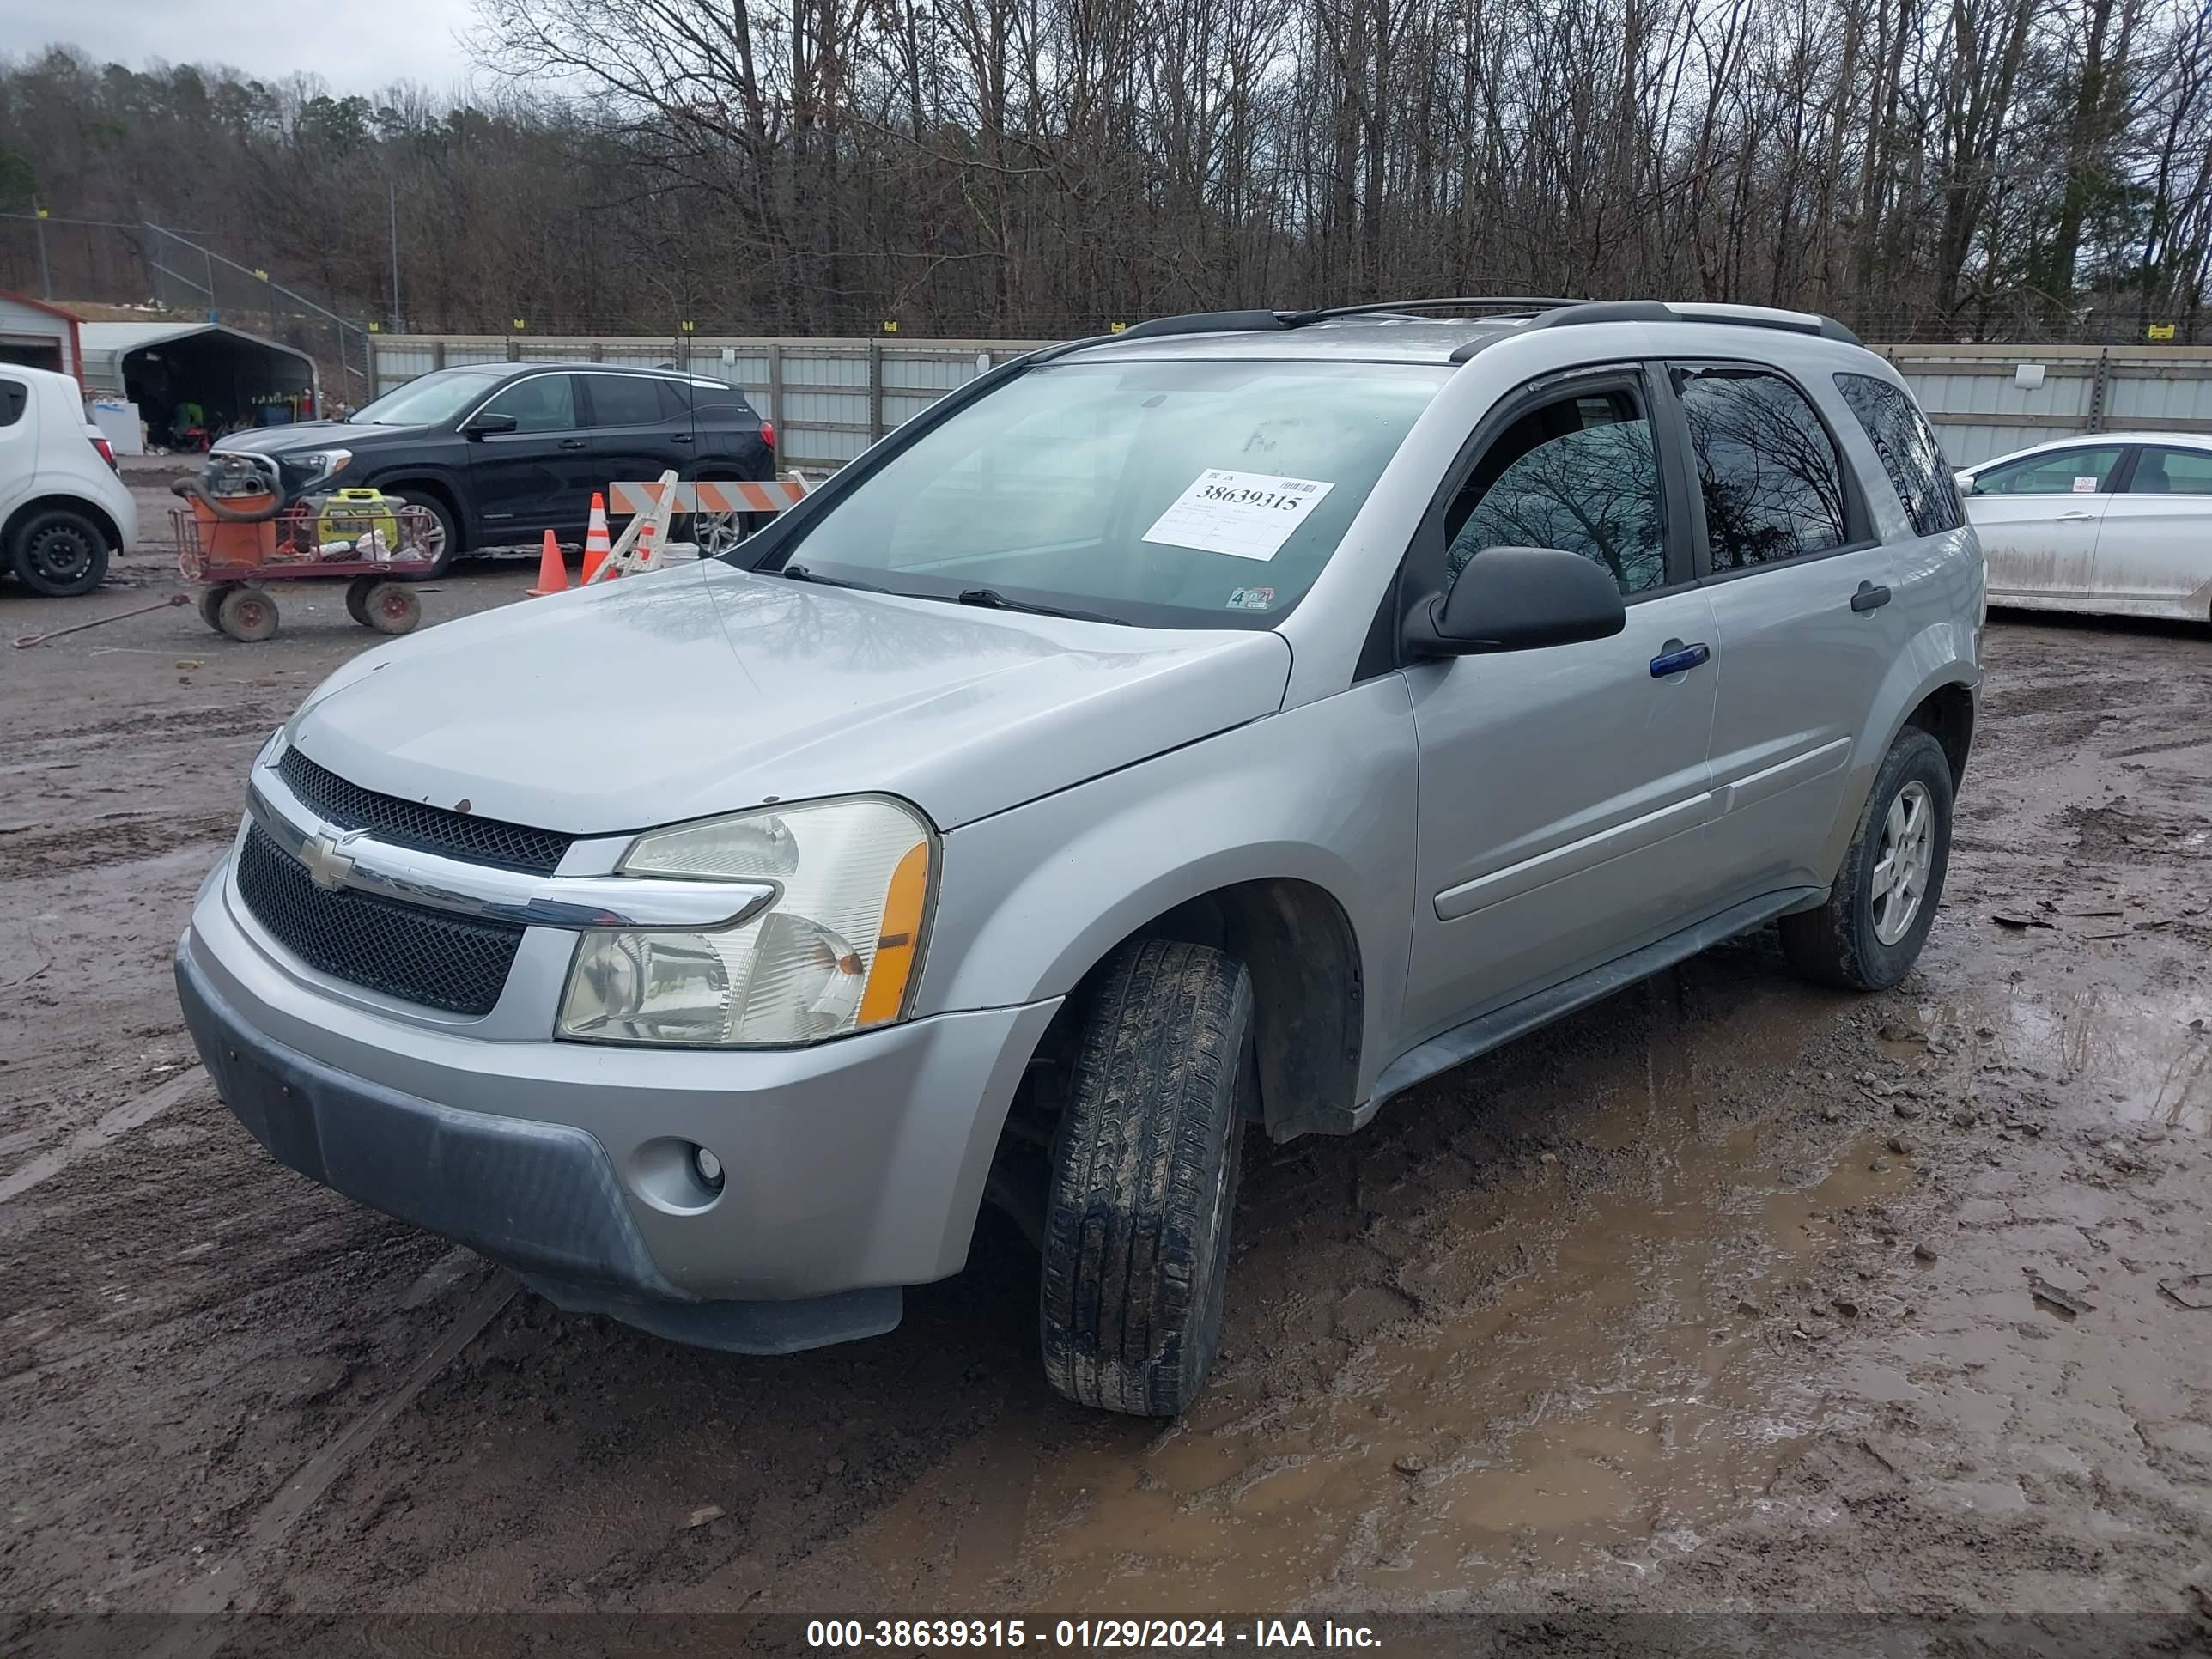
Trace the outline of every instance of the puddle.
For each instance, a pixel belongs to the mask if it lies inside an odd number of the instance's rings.
[[[1889,1291],[1824,1265],[1837,1245],[1874,1264],[1908,1250],[1884,1215],[1919,1190],[1914,1112],[1876,1115],[1861,1133],[1808,1131],[1815,1103],[1893,1093],[1930,1114],[1979,1091],[1985,1060],[2016,1069],[1990,1084],[2033,1089],[2116,1117],[2203,1133],[2212,1097],[2212,1041],[2188,1021],[2212,1018],[2212,999],[2063,987],[1977,990],[1846,1040],[1847,1066],[1822,1044],[1838,1028],[1838,1001],[1781,980],[1770,960],[1720,953],[1415,1092],[1361,1138],[1297,1143],[1248,1164],[1224,1359],[1197,1408],[1174,1425],[1064,1414],[1036,1452],[1006,1485],[976,1473],[973,1492],[1018,1517],[1000,1547],[958,1550],[953,1571],[1019,1585],[1032,1605],[1074,1605],[1103,1591],[1130,1615],[1321,1605],[1411,1607],[1482,1594],[1534,1571],[1646,1575],[1761,1504],[1778,1472],[1815,1436],[1861,1432],[1869,1407],[1929,1405],[1911,1358],[1939,1326],[1943,1364],[1969,1363],[1978,1340],[2010,1366],[2016,1339],[1985,1329],[1980,1304],[1960,1315],[1922,1306],[1898,1345],[1849,1340],[1854,1318],[1893,1324],[1904,1310]],[[910,1562],[967,1501],[938,1492],[911,1528],[876,1539],[879,1563]],[[1945,1409],[1971,1416],[1982,1395],[1952,1388]],[[2034,1304],[2006,1278],[2004,1305],[2025,1318]]]
[[[1990,1028],[1996,1035],[1978,1041],[1990,1054],[2066,1081],[2083,1083],[2087,1099],[2106,1104],[2118,1121],[2149,1123],[2198,1134],[2212,1133],[2212,995],[2122,990],[2092,985],[2010,994],[1985,993],[1940,1006],[1936,1015],[1940,1023],[1969,1034]]]
[[[1601,1552],[1636,1566],[1695,1544],[1703,1528],[1754,1503],[1792,1448],[1820,1423],[1822,1399],[1801,1380],[1820,1340],[1843,1319],[1803,1282],[1815,1256],[1851,1221],[1842,1212],[1909,1192],[1915,1176],[1873,1135],[1853,1139],[1826,1170],[1780,1171],[1758,1160],[1759,1122],[1726,1130],[1702,1122],[1735,1066],[1765,1067],[1806,1029],[1785,995],[1772,1017],[1692,1033],[1662,1014],[1646,1054],[1548,1069],[1521,1087],[1589,1099],[1568,1126],[1578,1143],[1618,1150],[1618,1189],[1571,1194],[1557,1167],[1500,1190],[1434,1196],[1407,1222],[1448,1253],[1525,1251],[1520,1272],[1437,1322],[1404,1322],[1358,1350],[1320,1387],[1279,1401],[1245,1365],[1230,1368],[1191,1416],[1161,1436],[1109,1423],[1039,1474],[1030,1510],[1039,1528],[1030,1560],[1047,1591],[1110,1584],[1134,1611],[1286,1605],[1331,1587],[1351,1601],[1466,1591],[1529,1566],[1584,1566]],[[1281,1260],[1232,1276],[1231,1287],[1283,1283]],[[1427,1300],[1418,1260],[1395,1274],[1396,1287]],[[1403,1102],[1410,1111],[1468,1112],[1464,1103]]]

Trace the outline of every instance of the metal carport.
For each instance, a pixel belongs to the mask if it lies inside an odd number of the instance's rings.
[[[174,442],[179,408],[198,405],[204,428],[215,434],[243,425],[277,424],[313,416],[321,406],[315,362],[306,352],[219,324],[173,321],[142,323],[84,323],[80,328],[87,388],[95,395],[125,398],[138,405],[140,416],[156,441]]]

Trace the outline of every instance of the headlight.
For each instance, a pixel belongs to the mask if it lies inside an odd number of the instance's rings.
[[[592,931],[582,935],[570,971],[556,1031],[562,1038],[698,1046],[770,1046],[811,1042],[897,1020],[906,1013],[931,890],[933,835],[913,810],[884,798],[858,798],[764,810],[646,834],[633,844],[617,866],[623,873],[665,878],[773,881],[780,890],[774,902],[738,926],[712,933]]]
[[[288,463],[300,469],[309,482],[313,483],[334,476],[349,466],[352,458],[351,452],[342,447],[317,451],[297,452],[283,458]]]

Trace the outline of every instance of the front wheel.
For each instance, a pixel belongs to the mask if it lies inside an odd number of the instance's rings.
[[[427,512],[434,522],[422,535],[420,551],[410,547],[407,560],[395,561],[390,571],[391,580],[428,580],[446,575],[459,551],[459,538],[453,515],[437,498],[426,493],[387,492],[387,498],[395,503],[419,507]],[[416,562],[423,551],[430,556],[428,563]]]
[[[1195,1400],[1218,1348],[1231,1218],[1248,1106],[1252,999],[1249,976],[1240,962],[1208,946],[1146,939],[1126,948],[1103,971],[1079,1042],[1067,1103],[1058,1130],[1045,1225],[1040,1320],[1045,1370],[1054,1388],[1076,1403],[1139,1416],[1176,1416]]]
[[[1820,908],[1783,917],[1779,927],[1784,955],[1796,971],[1819,982],[1863,991],[1883,990],[1898,983],[1914,965],[1932,926],[1945,877],[1951,838],[1954,784],[1948,758],[1935,737],[1921,728],[1907,726],[1893,744],[1879,769],[1859,823],[1826,902]]]
[[[66,507],[49,507],[34,512],[20,526],[8,554],[16,575],[31,591],[49,597],[75,597],[89,592],[100,584],[108,567],[111,550],[106,535],[88,514]]]

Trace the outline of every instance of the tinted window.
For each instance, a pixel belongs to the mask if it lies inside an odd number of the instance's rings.
[[[2146,447],[2140,453],[2135,472],[2128,488],[2128,494],[2212,495],[2212,451],[2187,450],[2161,447]]]
[[[1662,499],[1651,424],[1626,388],[1563,398],[1519,417],[1487,449],[1446,518],[1449,569],[1455,577],[1474,554],[1489,546],[1550,546],[1578,553],[1607,568],[1625,594],[1662,586],[1667,577]]]
[[[1711,567],[1716,572],[1746,568],[1841,546],[1847,539],[1843,470],[1832,441],[1802,392],[1777,374],[1753,368],[1675,368],[1674,380],[1693,445],[1705,508]]]
[[[602,427],[657,424],[665,418],[661,400],[661,382],[642,377],[597,374],[587,377],[592,424]]]
[[[1908,394],[1896,386],[1869,375],[1839,374],[1834,377],[1840,393],[1872,442],[1917,533],[1926,537],[1957,529],[1964,520],[1954,478],[1933,432]]]
[[[1990,469],[1977,475],[1972,494],[2087,494],[2104,491],[2123,452],[2121,446],[2077,447],[2035,456]]]
[[[536,375],[514,384],[491,399],[482,412],[513,416],[519,432],[530,433],[570,429],[576,425],[573,377],[565,374]]]
[[[28,386],[24,383],[0,377],[0,426],[12,425],[20,420],[28,401]]]

